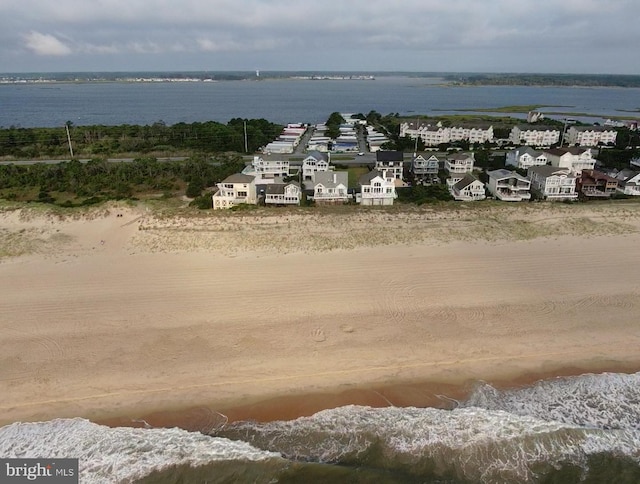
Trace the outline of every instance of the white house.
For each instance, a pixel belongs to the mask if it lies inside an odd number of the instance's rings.
[[[327,153],[322,153],[318,151],[311,151],[302,163],[302,180],[312,180],[314,173],[321,171],[327,171],[330,169],[329,160]]]
[[[281,157],[273,156],[254,156],[252,167],[256,177],[263,182],[266,180],[272,180],[276,178],[281,178],[289,176],[290,164],[289,159],[286,160]]]
[[[313,188],[313,199],[316,204],[342,204],[347,203],[350,199],[348,192],[348,172],[342,171],[319,171],[314,173],[312,184]],[[308,188],[309,184],[304,184]]]
[[[544,146],[550,146],[559,142],[560,140],[560,130],[553,127],[534,125],[519,125],[513,127],[510,133],[509,140],[515,145]]]
[[[523,146],[507,153],[505,164],[511,166],[526,170],[533,166],[540,166],[548,164],[548,159],[544,151],[538,151],[528,146]]]
[[[516,201],[531,200],[531,195],[530,191],[531,183],[529,179],[515,172],[504,169],[500,169],[487,172],[489,178],[487,188],[491,194],[501,201]]]
[[[461,174],[470,173],[473,171],[475,159],[473,153],[456,153],[451,155],[448,155],[445,161],[444,166],[445,171],[450,174]]]
[[[618,181],[618,191],[626,195],[636,196],[640,196],[640,172],[636,171],[628,170],[621,170],[615,177]]]
[[[611,127],[599,126],[573,126],[567,131],[568,143],[569,145],[590,146],[596,146],[599,144],[607,145],[608,144],[615,144],[617,135],[617,131]]]
[[[480,181],[471,174],[466,174],[458,181],[449,188],[451,194],[455,200],[462,201],[473,201],[484,200],[486,196],[484,183]]]
[[[299,205],[302,197],[302,192],[298,183],[294,182],[290,182],[288,183],[274,183],[266,185],[265,196],[265,204],[282,205]]]
[[[243,174],[232,174],[220,183],[217,184],[217,191],[212,195],[213,209],[227,209],[240,204],[256,204],[257,200],[255,178],[254,176]]]
[[[568,168],[576,175],[580,174],[584,170],[593,170],[595,166],[596,160],[593,156],[590,148],[573,147],[569,148],[558,148],[547,150],[545,152],[549,162],[552,166],[559,168]]]
[[[429,183],[434,181],[438,176],[440,164],[439,158],[435,155],[431,155],[427,158],[421,154],[417,154],[412,160],[410,169],[415,178]]]
[[[396,182],[396,185],[401,185],[403,181],[404,169],[404,154],[400,151],[386,151],[378,150],[376,154],[375,170],[379,170],[388,181]]]
[[[577,199],[578,195],[576,188],[577,177],[573,174],[569,168],[561,168],[545,165],[547,166],[535,166],[528,169],[528,176],[531,181],[531,190],[535,192],[545,199],[554,201],[573,200]]]
[[[360,192],[357,197],[358,204],[366,205],[393,205],[393,202],[397,195],[395,188],[395,184],[384,177],[384,174],[377,170],[373,170],[366,174],[362,175],[358,181],[360,188]]]

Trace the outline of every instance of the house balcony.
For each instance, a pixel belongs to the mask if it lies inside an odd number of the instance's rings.
[[[314,200],[321,200],[325,201],[334,200],[348,200],[351,196],[347,193],[318,193],[313,196]]]
[[[449,172],[450,173],[459,174],[463,174],[472,172],[472,168],[471,166],[463,165],[453,165],[445,164],[445,170]]]
[[[583,188],[582,190],[582,194],[587,197],[606,198],[607,198],[611,197],[613,193],[616,193],[613,191],[606,191],[595,189],[587,188]]]
[[[530,188],[530,184],[528,183],[516,183],[518,184],[512,183],[498,182],[496,186],[498,190],[518,191],[519,190],[529,190]]]
[[[531,196],[530,192],[526,191],[519,191],[501,190],[496,191],[496,196],[499,200],[506,201],[519,201],[530,200]]]
[[[415,165],[412,169],[413,174],[421,176],[426,175],[437,175],[439,170],[438,170],[437,166],[436,168],[423,166],[419,166]]]

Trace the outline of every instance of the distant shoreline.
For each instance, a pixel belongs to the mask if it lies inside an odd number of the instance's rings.
[[[380,77],[400,77],[434,79],[442,80],[441,85],[453,87],[492,86],[555,87],[579,88],[584,87],[607,87],[640,88],[640,75],[601,75],[579,74],[487,74],[404,72],[373,71],[369,72],[350,71],[272,71],[204,72],[192,71],[133,72],[93,73],[0,73],[0,84],[86,83],[128,82],[139,83],[240,81],[257,80],[370,80]]]

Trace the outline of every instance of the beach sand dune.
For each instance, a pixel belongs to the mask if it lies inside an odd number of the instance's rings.
[[[520,375],[572,367],[595,370],[639,367],[640,330],[637,325],[640,285],[634,255],[640,240],[637,204],[590,206],[552,206],[442,210],[338,211],[203,215],[191,217],[163,216],[139,207],[111,206],[87,215],[73,217],[14,210],[0,215],[3,257],[0,261],[1,300],[0,305],[0,423],[70,416],[94,418],[134,416],[187,407],[222,409],[280,396],[345,391],[429,380],[441,384],[462,384],[474,379],[517,379]]]

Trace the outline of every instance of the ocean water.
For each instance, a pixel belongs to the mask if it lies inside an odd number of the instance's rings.
[[[240,422],[209,429],[209,435],[175,429],[156,429],[108,428],[80,419],[9,425],[0,429],[0,457],[80,457],[81,483],[124,482],[167,483],[260,482],[495,483],[640,483],[640,374],[607,374],[559,378],[540,382],[529,387],[501,391],[479,382],[468,398],[449,410],[426,408],[375,408],[350,406],[326,410],[309,417],[268,423]]]
[[[459,109],[493,108],[511,105],[533,105],[564,106],[544,108],[544,112],[563,111],[592,114],[599,116],[615,115],[624,116],[626,112],[640,109],[640,88],[602,88],[505,86],[453,87],[436,84],[433,79],[388,76],[371,80],[299,80],[289,79],[254,81],[230,81],[190,83],[64,83],[52,84],[0,85],[0,127],[42,127],[63,126],[68,120],[77,125],[151,124],[160,121],[170,124],[198,122],[211,120],[225,123],[234,118],[261,118],[280,123],[306,122],[313,123],[326,121],[331,112],[367,113],[372,109],[384,114],[397,112],[401,115],[451,113]]]

